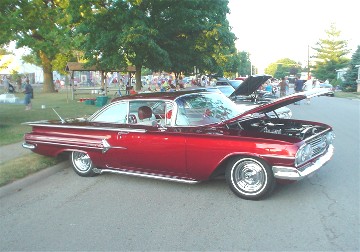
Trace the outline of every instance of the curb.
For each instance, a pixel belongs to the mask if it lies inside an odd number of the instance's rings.
[[[69,161],[65,161],[51,167],[49,167],[40,171],[26,177],[15,181],[9,184],[0,187],[0,198],[4,197],[22,190],[28,186],[33,184],[58,172],[70,166],[70,162]]]

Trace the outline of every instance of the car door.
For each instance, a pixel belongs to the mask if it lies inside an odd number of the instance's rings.
[[[107,167],[115,169],[123,169],[159,173],[172,176],[186,175],[185,144],[185,137],[175,132],[169,132],[165,127],[157,125],[155,126],[138,123],[128,123],[125,127],[119,128],[117,132],[112,133],[112,137],[108,140],[111,147],[105,154],[104,153]],[[137,114],[133,107],[137,108],[143,105],[150,105],[145,103],[134,106],[130,103],[128,111],[129,115]]]

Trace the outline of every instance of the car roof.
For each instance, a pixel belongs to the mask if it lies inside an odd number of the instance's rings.
[[[201,89],[197,90],[196,89],[192,89],[192,90],[181,91],[167,92],[154,92],[140,93],[133,95],[128,95],[114,98],[111,102],[114,102],[122,100],[129,100],[146,99],[150,99],[148,100],[155,99],[174,100],[178,97],[185,94],[196,93],[207,91],[205,89]]]

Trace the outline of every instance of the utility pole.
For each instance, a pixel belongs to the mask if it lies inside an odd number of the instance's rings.
[[[309,44],[308,47],[308,60],[307,58],[308,64],[308,74],[307,78],[309,81],[310,75],[310,65],[309,58],[310,60],[309,51]]]

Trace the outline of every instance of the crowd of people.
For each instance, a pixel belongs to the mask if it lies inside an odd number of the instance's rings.
[[[272,92],[276,96],[278,91],[279,93],[278,97],[283,97],[289,95],[290,93],[290,86],[287,77],[282,77],[280,83],[279,81],[275,79],[271,79],[266,82],[265,83],[261,88],[263,90],[268,92]],[[295,78],[294,87],[294,92],[297,93],[305,91],[308,91],[315,88],[320,88],[320,81],[316,79],[303,80],[299,78]],[[310,104],[310,99],[307,99],[306,104]],[[294,104],[298,104],[300,103],[296,103]]]
[[[182,78],[175,80],[167,76],[161,76],[150,79],[148,78],[142,82],[141,90],[135,91],[134,87],[136,83],[129,83],[130,79],[128,79],[126,83],[122,77],[113,84],[117,84],[119,89],[125,89],[127,94],[133,95],[139,92],[153,92],[176,91],[187,87],[196,86],[204,87],[214,85],[214,81],[207,76],[204,75],[196,79],[186,80]],[[28,77],[23,78],[19,77],[16,81],[16,89],[10,82],[9,76],[4,76],[1,83],[3,84],[5,93],[10,93],[21,92],[25,94],[24,102],[26,106],[26,110],[31,110],[31,100],[34,97],[33,90]],[[280,81],[273,78],[265,82],[260,88],[262,91],[270,92],[276,96],[283,97],[290,94],[289,81],[287,77],[283,77]],[[311,89],[320,87],[320,83],[317,79],[301,80],[300,78],[296,78],[294,84],[294,92],[296,93],[311,90]],[[55,88],[60,88],[61,84],[58,79],[54,82]],[[310,99],[307,99],[306,104],[310,104]]]

